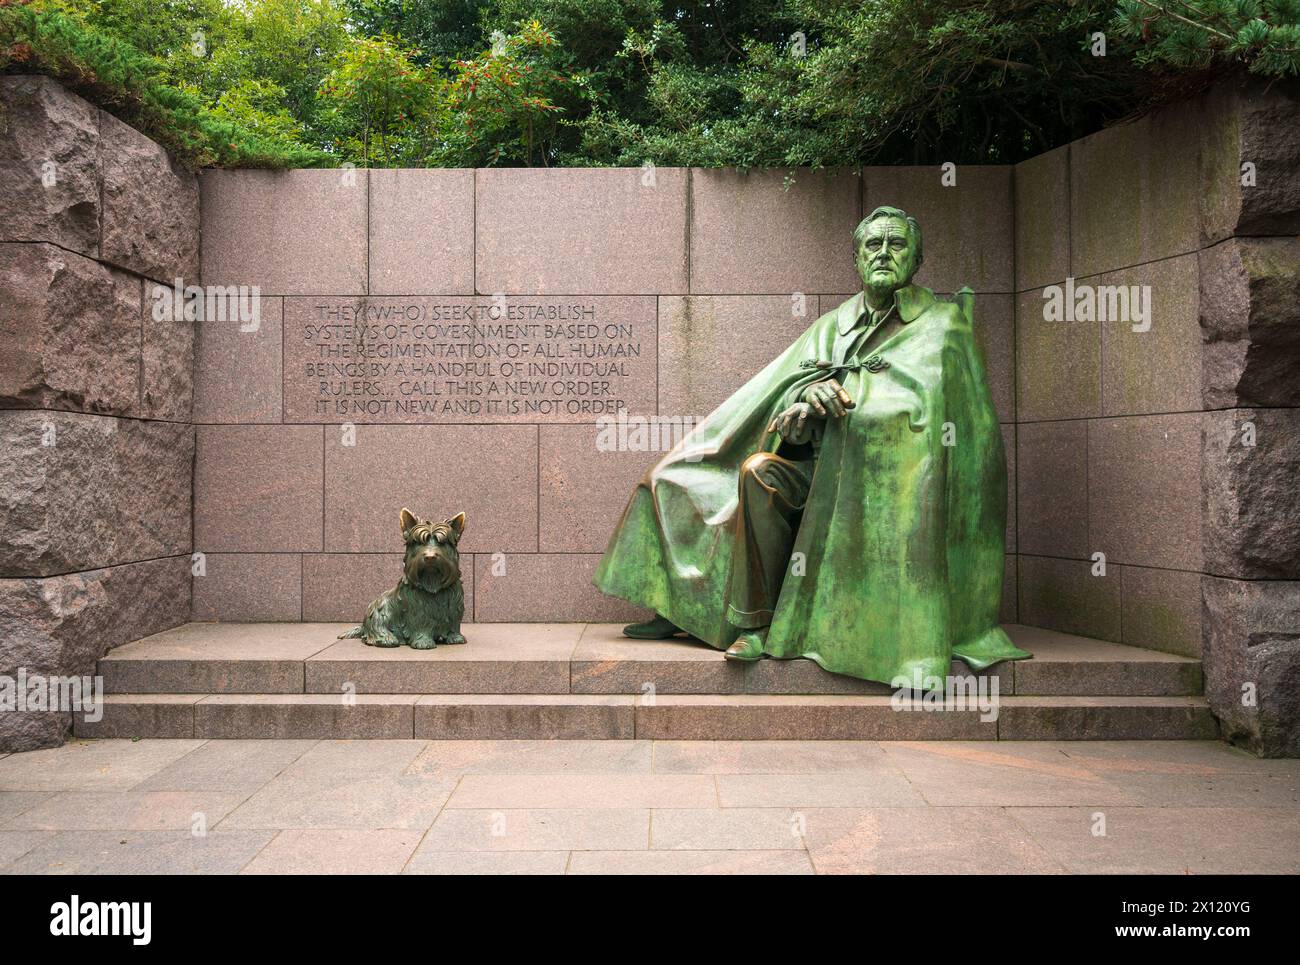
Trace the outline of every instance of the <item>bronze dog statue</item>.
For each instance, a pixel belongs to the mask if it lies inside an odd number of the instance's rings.
[[[461,513],[443,522],[419,520],[404,507],[400,515],[401,533],[406,545],[403,577],[395,588],[384,593],[370,605],[361,625],[340,635],[339,639],[360,638],[368,646],[397,647],[405,643],[417,650],[434,649],[438,643],[462,644],[467,641],[460,631],[464,610],[464,597],[457,546],[464,527],[465,515]]]

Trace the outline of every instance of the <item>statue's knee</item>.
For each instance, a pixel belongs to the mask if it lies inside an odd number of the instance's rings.
[[[771,467],[774,461],[771,453],[757,453],[748,457],[741,465],[739,477],[741,499],[756,498],[771,490]]]
[[[750,479],[762,481],[766,473],[766,469],[772,461],[772,453],[760,452],[751,455],[745,459],[741,466],[740,472],[742,483],[746,480]]]

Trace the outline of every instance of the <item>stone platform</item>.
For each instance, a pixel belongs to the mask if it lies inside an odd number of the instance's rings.
[[[1035,658],[987,670],[998,679],[999,704],[996,719],[973,708],[894,699],[886,686],[827,673],[806,660],[735,664],[696,640],[636,641],[623,637],[617,624],[468,624],[469,644],[426,651],[376,649],[337,637],[349,624],[189,624],[119,647],[98,663],[108,696],[102,721],[74,723],[77,737],[278,739],[805,739],[944,740],[1194,739],[1216,738],[1218,730],[1203,697],[1200,661],[1021,625],[1006,627],[1012,638]]]

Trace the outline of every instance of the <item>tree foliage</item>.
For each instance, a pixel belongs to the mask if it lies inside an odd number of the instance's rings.
[[[1266,76],[1296,75],[1300,70],[1300,0],[1126,0],[1121,1],[1113,24],[1125,37],[1143,43],[1135,58],[1138,64],[1179,69],[1207,69],[1219,62],[1242,64],[1254,73]]]
[[[89,27],[82,15],[85,11],[59,2],[23,2],[0,0],[0,71],[50,74],[169,148],[178,158],[194,167],[217,165],[274,167],[313,166],[324,162],[323,153],[274,133],[249,128],[213,109],[206,97],[172,78],[155,58],[106,31]],[[176,43],[175,35],[168,33],[161,43]]]
[[[198,164],[355,164],[390,166],[565,165],[855,165],[863,163],[1015,162],[1233,71],[1280,79],[1300,72],[1300,0],[140,0],[138,0],[0,0],[0,70],[52,72]]]

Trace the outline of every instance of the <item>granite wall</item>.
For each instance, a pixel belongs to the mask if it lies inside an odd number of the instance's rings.
[[[188,323],[154,323],[145,286],[195,276],[198,268],[198,188],[194,177],[174,167],[160,147],[121,122],[43,77],[2,76],[0,85],[0,428],[0,674],[92,675],[97,659],[113,646],[187,621],[190,610],[191,497],[194,438],[191,416],[193,326]],[[58,744],[69,727],[69,713],[0,712],[0,751]]]
[[[589,579],[635,483],[662,452],[600,447],[596,420],[620,405],[634,416],[702,418],[818,317],[857,290],[850,235],[864,212],[883,202],[914,210],[926,230],[923,282],[943,292],[968,284],[978,292],[980,329],[1009,449],[1014,442],[1012,173],[1009,167],[962,169],[955,187],[943,187],[934,168],[750,172],[674,169],[213,171],[202,175],[202,272],[206,284],[259,286],[263,301],[259,327],[203,324],[197,347],[196,390],[195,545],[206,559],[206,575],[194,581],[194,619],[355,620],[400,571],[399,509],[468,516],[462,547],[471,615],[478,621],[616,620],[637,612],[596,592]],[[520,326],[502,337],[457,331],[472,310],[477,319]],[[467,366],[434,376],[414,369],[426,360]],[[566,375],[559,365],[613,366]],[[437,344],[455,355],[422,360]],[[1008,618],[1014,614],[1014,582],[1009,580]],[[496,371],[469,368],[487,359]]]
[[[1022,622],[1204,658],[1209,699],[1228,737],[1269,753],[1300,754],[1300,584],[1300,477],[1300,246],[1295,235],[1300,226],[1300,105],[1294,87],[1227,86],[1016,166],[1016,329],[1019,612]],[[1063,320],[1045,316],[1045,291],[1069,283],[1077,293],[1087,286],[1135,286],[1149,294],[1149,316]]]

